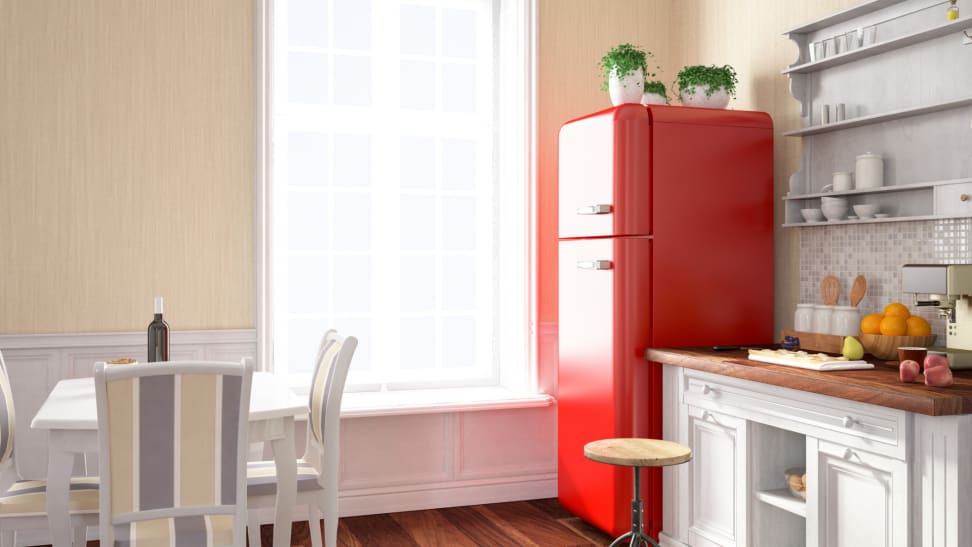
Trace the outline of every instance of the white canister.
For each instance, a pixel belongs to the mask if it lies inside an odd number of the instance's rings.
[[[812,332],[813,326],[813,321],[814,305],[807,303],[801,303],[797,305],[794,317],[794,328],[796,331],[807,332]]]
[[[848,191],[853,189],[852,177],[850,172],[841,172],[833,172],[832,187],[833,191],[836,192]]]
[[[858,335],[860,319],[858,309],[854,306],[838,306],[834,308],[831,320],[831,327],[830,334],[845,336],[853,336]]]
[[[878,154],[867,153],[857,156],[855,174],[857,189],[871,188],[875,188],[883,186],[884,178],[883,161],[882,156]]]
[[[814,308],[812,324],[813,325],[812,332],[819,333],[829,334],[831,330],[831,324],[834,306],[826,305],[815,305]]]

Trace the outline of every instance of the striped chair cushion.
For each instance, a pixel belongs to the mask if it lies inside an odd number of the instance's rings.
[[[248,496],[270,495],[275,494],[277,480],[275,463],[271,461],[254,461],[248,462],[247,477],[247,490]],[[318,473],[311,464],[303,460],[297,460],[297,492],[319,489]]]
[[[184,373],[110,380],[107,385],[108,431],[111,483],[111,515],[148,510],[174,507],[228,505],[236,503],[238,424],[242,377]]]
[[[233,515],[199,515],[193,516],[144,520],[114,526],[115,540],[114,547],[170,547],[170,545],[199,547],[226,546],[232,545],[233,535]]]
[[[46,497],[47,481],[43,480],[25,480],[14,483],[7,491],[0,495],[0,516],[6,517],[46,515],[47,495]],[[97,513],[99,504],[98,495],[99,477],[75,477],[71,479],[69,498],[69,511],[74,514],[89,513]]]

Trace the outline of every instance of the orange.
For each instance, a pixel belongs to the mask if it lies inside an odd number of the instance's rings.
[[[919,316],[911,316],[906,319],[906,324],[907,328],[906,333],[909,336],[925,336],[931,334],[931,329],[929,323],[923,318]]]
[[[901,317],[906,319],[911,315],[908,309],[905,305],[898,302],[894,302],[887,305],[884,310],[883,313],[884,316],[896,316]]]
[[[879,324],[880,334],[894,336],[901,336],[906,334],[907,330],[907,323],[905,318],[893,315],[889,315],[884,317]]]
[[[860,328],[861,332],[867,334],[880,334],[880,324],[882,319],[881,315],[874,313],[865,316],[861,319]]]

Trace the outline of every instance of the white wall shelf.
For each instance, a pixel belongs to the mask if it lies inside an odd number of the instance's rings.
[[[904,47],[926,41],[952,33],[960,34],[962,30],[972,29],[972,18],[965,17],[937,26],[925,29],[906,35],[825,58],[818,61],[792,66],[782,71],[783,74],[803,74],[815,72]]]
[[[788,489],[777,489],[779,490],[758,491],[755,495],[758,500],[781,509],[788,512],[805,518],[807,513],[806,506],[806,501],[793,495]]]
[[[801,169],[792,175],[784,204],[782,227],[812,227],[851,224],[868,224],[972,217],[972,180],[965,150],[972,149],[968,118],[972,115],[972,50],[962,45],[962,31],[972,30],[972,17],[968,16],[971,0],[958,1],[964,17],[950,21],[946,19],[947,2],[932,0],[873,0],[790,29],[784,34],[798,46],[799,57],[782,72],[790,77],[790,91],[801,103],[801,128],[783,132],[783,136],[802,137]],[[875,152],[883,158],[883,187],[843,192],[823,192],[837,171],[853,171],[858,155]],[[875,28],[879,42],[809,62],[811,45],[832,41],[867,28]],[[842,220],[805,223],[800,209],[819,208],[824,196],[846,196],[849,210]],[[854,205],[876,205],[885,218],[849,219]],[[838,105],[846,105],[848,114],[866,114],[831,123],[826,122]]]
[[[901,109],[893,111],[850,119],[832,123],[807,127],[802,129],[784,132],[783,136],[805,136],[819,134],[888,121],[972,105],[972,96],[936,104]]]

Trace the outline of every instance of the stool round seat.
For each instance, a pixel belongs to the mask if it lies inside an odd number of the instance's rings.
[[[593,461],[609,464],[634,467],[660,467],[680,464],[689,461],[692,455],[691,448],[675,442],[657,439],[633,438],[612,438],[598,440],[587,443],[584,447],[584,456]]]

